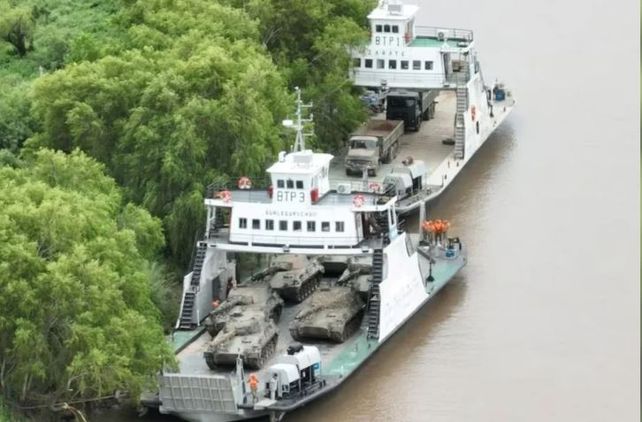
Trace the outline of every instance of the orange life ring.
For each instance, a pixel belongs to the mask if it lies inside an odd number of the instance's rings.
[[[243,190],[251,189],[252,185],[250,178],[244,176],[240,178],[239,179],[237,184],[239,189],[245,189]]]
[[[375,182],[370,182],[368,186],[369,191],[376,193],[380,192],[381,186],[379,183]]]
[[[218,193],[218,197],[224,201],[225,202],[230,202],[231,200],[231,192],[227,190],[226,190]]]
[[[363,195],[359,194],[357,195],[355,195],[353,199],[353,205],[358,208],[364,205],[365,201],[365,197]]]
[[[408,43],[410,42],[411,38],[410,33],[406,32],[404,36],[405,42]]]
[[[470,111],[472,120],[475,121],[476,119],[476,109],[475,105],[472,105]]]

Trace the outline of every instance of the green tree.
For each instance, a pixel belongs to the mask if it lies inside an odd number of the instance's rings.
[[[134,48],[115,56],[68,66],[61,71],[41,78],[34,84],[33,112],[43,129],[29,142],[32,149],[45,146],[68,151],[79,148],[106,164],[110,172],[125,189],[128,199],[143,205],[155,215],[163,219],[171,255],[177,263],[184,266],[190,259],[196,233],[201,229],[204,216],[202,197],[208,183],[222,175],[263,175],[265,167],[282,147],[280,122],[291,104],[282,76],[258,42],[257,24],[241,11],[204,0],[186,0],[175,4],[163,2],[134,2],[126,15],[130,25],[130,37]]]
[[[297,86],[304,88],[304,96],[314,103],[316,147],[325,150],[337,150],[351,131],[367,117],[366,112],[358,98],[361,91],[353,88],[348,78],[350,66],[349,48],[363,43],[367,40],[366,15],[375,5],[375,1],[348,0],[225,0],[227,4],[244,9],[250,16],[258,21],[261,39],[286,78],[290,88]]]
[[[161,223],[145,212],[123,202],[121,193],[114,181],[103,174],[103,167],[76,150],[69,155],[42,149],[17,167],[0,166],[0,310],[0,388],[5,398],[10,401],[48,403],[57,401],[96,397],[117,389],[126,389],[136,394],[152,381],[151,377],[164,363],[173,363],[173,355],[164,339],[158,312],[152,299],[149,256],[162,245]]]
[[[35,24],[30,7],[18,6],[13,6],[6,0],[0,0],[0,37],[10,43],[14,48],[16,53],[21,57],[25,56],[32,47],[33,35]]]

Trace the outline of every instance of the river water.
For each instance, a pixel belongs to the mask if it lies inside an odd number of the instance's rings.
[[[473,28],[484,75],[488,83],[499,77],[509,84],[519,105],[430,211],[432,217],[450,219],[453,229],[469,246],[470,264],[334,395],[285,417],[289,421],[638,421],[640,392],[639,143],[639,2],[618,0],[542,0],[525,2],[510,0],[436,0],[419,2],[421,25]],[[95,420],[131,420],[126,414],[108,414]],[[142,420],[174,421],[178,419],[149,417]]]

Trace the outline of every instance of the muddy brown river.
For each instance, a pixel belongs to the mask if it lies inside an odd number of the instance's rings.
[[[469,265],[428,305],[380,349],[374,357],[336,393],[285,418],[289,421],[639,421],[640,386],[639,113],[639,3],[620,0],[460,1],[421,1],[420,24],[473,29],[484,75],[489,84],[498,76],[509,84],[519,105],[506,122],[498,129],[445,194],[429,208],[431,217],[450,219],[457,234],[469,245]],[[95,416],[97,421],[139,420],[126,411]],[[142,420],[175,421],[179,419],[153,416]]]

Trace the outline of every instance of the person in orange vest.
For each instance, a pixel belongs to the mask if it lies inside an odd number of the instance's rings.
[[[259,382],[257,377],[256,374],[252,373],[253,374],[250,374],[248,382],[253,399],[253,402],[256,402],[258,398],[257,389],[258,391],[258,384]]]

